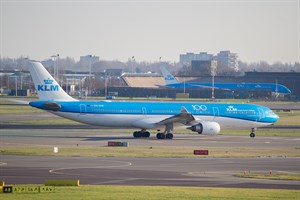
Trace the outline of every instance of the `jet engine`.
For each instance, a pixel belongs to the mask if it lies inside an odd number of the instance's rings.
[[[195,132],[198,132],[200,134],[218,134],[220,131],[220,125],[216,122],[203,122],[201,123],[200,123],[196,125],[192,126],[187,129],[189,129]]]

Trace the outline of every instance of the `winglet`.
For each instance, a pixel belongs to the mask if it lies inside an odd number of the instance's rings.
[[[184,114],[189,114],[188,110],[183,106],[181,108],[181,113]]]

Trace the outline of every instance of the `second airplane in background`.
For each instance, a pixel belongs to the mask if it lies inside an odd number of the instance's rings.
[[[267,91],[271,91],[275,93],[284,94],[289,94],[291,93],[290,89],[283,85],[274,83],[222,83],[216,82],[214,83],[214,87],[215,89],[228,90],[254,90]],[[164,77],[165,83],[164,87],[175,88],[212,88],[212,83],[210,82],[179,82],[165,67],[161,67],[161,71]]]

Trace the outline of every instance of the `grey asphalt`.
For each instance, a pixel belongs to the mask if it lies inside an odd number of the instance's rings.
[[[247,188],[298,189],[300,189],[300,181],[285,181],[254,179],[248,179],[235,177],[234,175],[245,171],[253,173],[260,172],[269,173],[269,170],[288,173],[299,173],[299,158],[247,158],[243,159],[235,158],[200,158],[196,159],[192,158],[143,158],[89,157],[31,156],[1,156],[1,179],[10,184],[21,184],[30,183],[43,184],[45,179],[79,179],[81,184],[104,185],[151,185],[182,186],[228,187]]]
[[[250,179],[239,178],[234,176],[245,172],[249,173],[261,173],[268,174],[271,169],[273,173],[300,173],[300,157],[292,158],[282,156],[276,157],[246,158],[201,158],[201,156],[193,158],[138,158],[108,157],[52,156],[10,156],[2,155],[0,158],[0,180],[4,180],[8,184],[14,184],[33,183],[40,184],[44,183],[45,179],[79,179],[82,184],[91,184],[134,185],[167,185],[190,186],[223,187],[256,188],[300,189],[300,181],[285,181]],[[76,147],[77,145],[94,146],[106,146],[108,141],[125,141],[129,142],[130,146],[146,146],[155,148],[155,146],[162,146],[170,148],[185,146],[204,147],[208,149],[211,147],[230,147],[271,148],[300,148],[300,139],[297,137],[265,137],[259,136],[253,139],[246,136],[225,136],[219,135],[213,136],[193,134],[194,135],[179,134],[175,134],[173,140],[157,140],[154,133],[149,139],[134,139],[128,130],[114,130],[112,133],[107,130],[94,129],[3,129],[0,132],[0,146],[37,145],[47,145],[51,150],[55,146],[67,145]]]
[[[247,136],[223,135],[210,135],[188,134],[174,134],[174,138],[171,140],[157,140],[155,135],[152,131],[150,138],[142,139],[133,138],[132,133],[127,129],[105,130],[107,129],[79,129],[73,128],[75,129],[1,129],[0,134],[0,145],[45,145],[49,146],[68,145],[101,146],[107,146],[108,141],[117,141],[128,142],[130,146],[144,146],[153,147],[157,146],[176,147],[183,147],[187,146],[196,147],[203,147],[207,148],[212,147],[238,147],[245,148],[243,147],[256,148],[300,148],[300,137],[273,137],[259,136],[259,131],[254,139]]]

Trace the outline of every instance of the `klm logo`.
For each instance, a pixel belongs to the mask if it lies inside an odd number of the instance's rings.
[[[170,76],[172,75],[167,75],[165,78],[165,80],[174,80],[174,77]]]
[[[229,112],[234,112],[238,111],[237,108],[232,107],[234,106],[229,106],[225,109]]]
[[[53,80],[47,79],[45,80],[44,81],[44,85],[38,85],[38,91],[58,91],[58,85],[53,85],[51,84],[55,81]]]

